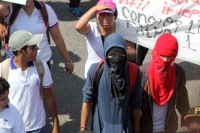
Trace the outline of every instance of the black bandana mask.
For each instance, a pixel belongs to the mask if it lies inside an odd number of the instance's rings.
[[[108,51],[107,56],[107,57],[110,56],[114,56],[111,58],[107,58],[107,63],[110,69],[111,73],[118,73],[122,68],[124,65],[126,61],[126,53],[122,48],[113,47],[115,48],[112,48]],[[121,56],[120,54],[124,54],[125,56]],[[115,54],[118,53],[118,55]]]
[[[106,59],[109,68],[110,74],[110,80],[112,96],[117,104],[121,104],[123,100],[125,97],[125,76],[123,67],[125,66],[126,58],[126,54],[124,50],[121,48],[114,47],[109,50],[107,54],[107,58],[109,56],[114,56]],[[125,56],[122,56],[123,53]]]
[[[111,72],[116,73],[118,73],[121,68],[123,67],[126,57],[124,56],[116,55],[118,56],[115,56],[111,58],[109,58],[107,59],[109,67]]]

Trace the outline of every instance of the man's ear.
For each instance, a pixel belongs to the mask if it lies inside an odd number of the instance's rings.
[[[24,50],[20,49],[18,50],[18,54],[22,54]]]

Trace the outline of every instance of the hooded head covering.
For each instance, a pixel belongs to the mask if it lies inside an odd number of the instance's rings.
[[[157,39],[156,43],[152,52],[152,59],[150,63],[149,70],[149,76],[150,88],[151,92],[154,102],[161,106],[167,103],[170,99],[174,91],[175,84],[176,80],[176,69],[174,64],[173,66],[173,63],[178,53],[178,44],[177,39],[173,36],[171,34],[167,33],[162,35]],[[168,56],[173,57],[172,59],[165,61],[159,56]]]
[[[104,44],[104,56],[106,61],[105,64],[107,65],[109,73],[109,79],[112,96],[117,104],[121,104],[122,102],[125,97],[125,78],[124,67],[126,63],[127,59],[126,50],[126,43],[124,39],[124,38],[117,34],[113,33],[106,38]],[[111,58],[107,58],[108,56],[109,55],[115,55]],[[120,54],[124,54],[126,56],[121,56]],[[114,54],[118,53],[117,55]]]

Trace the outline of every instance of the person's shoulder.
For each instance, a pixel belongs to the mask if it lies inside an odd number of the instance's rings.
[[[185,74],[185,69],[180,65],[176,63],[173,64],[176,66],[176,72],[180,75]]]
[[[48,4],[44,2],[46,9],[49,13],[49,11],[54,11],[52,7]]]
[[[16,107],[11,103],[8,103],[8,108],[5,108],[11,111],[13,115],[14,112],[16,112],[18,113],[18,111]]]
[[[95,63],[91,65],[89,69],[90,70],[88,71],[93,73],[97,68],[99,64],[100,63]]]
[[[11,103],[8,103],[8,105],[10,109],[14,109],[15,111],[16,107]]]
[[[180,65],[176,63],[173,64],[175,65],[177,69],[180,69],[184,71],[186,70]]]

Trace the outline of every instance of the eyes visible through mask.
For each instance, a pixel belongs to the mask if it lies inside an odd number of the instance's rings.
[[[125,60],[126,62],[126,58],[125,54],[119,54],[115,55],[111,55],[107,56],[107,61],[109,68],[115,68],[113,69],[117,71],[123,67]]]
[[[107,58],[112,58],[116,56],[126,57],[124,56],[127,56],[123,53],[116,53],[114,54],[108,55]]]

